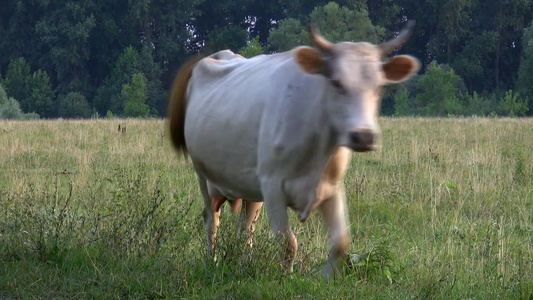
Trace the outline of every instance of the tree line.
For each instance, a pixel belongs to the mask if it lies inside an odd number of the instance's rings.
[[[411,39],[397,52],[414,55],[422,62],[423,68],[413,79],[403,84],[386,88],[381,111],[386,115],[446,116],[451,115],[518,116],[533,115],[533,17],[532,0],[430,0],[421,2],[413,0],[346,0],[340,1],[298,0],[279,0],[271,1],[249,0],[220,1],[210,0],[159,0],[101,0],[63,1],[53,0],[0,0],[0,118],[20,119],[25,118],[160,117],[165,115],[168,96],[173,77],[180,65],[195,54],[230,49],[246,57],[289,50],[298,45],[309,44],[308,24],[314,23],[330,41],[368,41],[377,43],[393,37],[408,20],[417,20]]]

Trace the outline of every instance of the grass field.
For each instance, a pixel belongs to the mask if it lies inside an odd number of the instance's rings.
[[[0,122],[0,299],[296,299],[533,299],[533,119],[382,119],[383,147],[379,152],[354,155],[345,181],[352,237],[349,255],[340,267],[341,277],[327,285],[321,282],[320,273],[327,254],[326,234],[319,214],[314,214],[303,224],[291,213],[291,223],[300,243],[294,273],[284,276],[279,263],[281,256],[279,242],[272,237],[264,214],[259,218],[254,249],[246,248],[245,239],[237,240],[234,234],[238,218],[225,207],[217,242],[218,264],[205,262],[205,236],[201,214],[202,202],[191,165],[177,157],[165,135],[164,120],[127,120]],[[119,124],[127,128],[123,134],[116,131]]]

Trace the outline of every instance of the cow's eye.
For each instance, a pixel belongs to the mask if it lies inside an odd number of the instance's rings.
[[[331,83],[334,87],[341,89],[339,88],[342,88],[342,85],[340,81],[335,79],[334,81],[332,78]]]
[[[346,92],[346,91],[343,85],[340,80],[336,79],[331,79],[330,81],[333,86],[337,89],[338,89],[340,93],[345,94]]]

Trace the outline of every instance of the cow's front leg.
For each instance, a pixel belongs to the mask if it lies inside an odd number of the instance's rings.
[[[256,202],[248,201],[244,200],[242,205],[241,212],[238,229],[237,236],[239,239],[243,229],[249,236],[247,243],[251,248],[253,244],[253,238],[255,231],[255,223],[259,216],[260,211],[263,205],[263,202]]]
[[[293,264],[297,251],[297,240],[290,227],[287,210],[286,197],[282,191],[281,186],[281,182],[267,182],[269,183],[262,182],[263,186],[267,187],[263,189],[264,201],[264,205],[271,229],[275,237],[282,236],[284,240],[284,256],[283,265],[285,273],[289,273],[293,271]]]
[[[322,275],[324,281],[327,282],[335,272],[338,260],[338,259],[344,255],[348,247],[350,240],[347,227],[347,223],[345,211],[345,200],[343,192],[339,190],[331,197],[322,202],[319,207],[321,211],[328,230],[329,242],[329,255],[327,263],[323,270]]]

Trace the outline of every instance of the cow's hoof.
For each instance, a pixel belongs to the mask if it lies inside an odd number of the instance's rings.
[[[322,278],[323,282],[327,284],[330,280],[330,279],[334,279],[335,269],[332,265],[328,262],[324,268],[322,272]]]

